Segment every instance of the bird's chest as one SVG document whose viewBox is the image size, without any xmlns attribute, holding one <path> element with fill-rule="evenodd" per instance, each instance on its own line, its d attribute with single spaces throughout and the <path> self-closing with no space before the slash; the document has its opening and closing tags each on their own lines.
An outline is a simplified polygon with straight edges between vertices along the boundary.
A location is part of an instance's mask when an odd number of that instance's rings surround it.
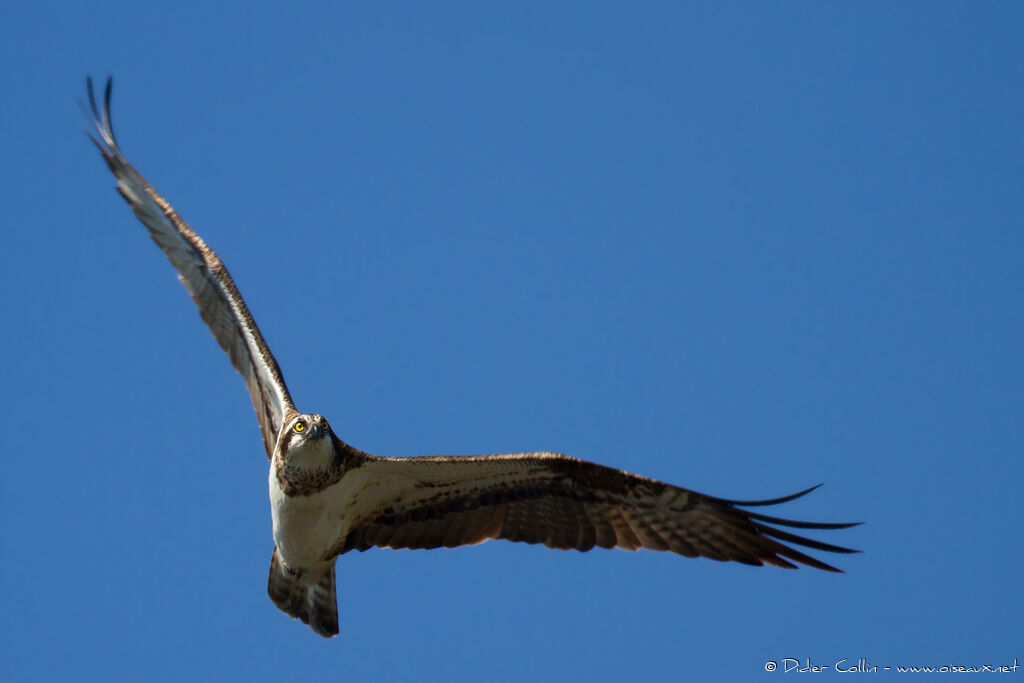
<svg viewBox="0 0 1024 683">
<path fill-rule="evenodd" d="M 331 510 L 329 489 L 303 496 L 288 496 L 282 490 L 272 467 L 269 479 L 269 487 L 273 527 L 273 536 L 279 552 L 287 567 L 294 569 L 308 569 L 322 562 L 339 540 L 339 519 Z"/>
</svg>

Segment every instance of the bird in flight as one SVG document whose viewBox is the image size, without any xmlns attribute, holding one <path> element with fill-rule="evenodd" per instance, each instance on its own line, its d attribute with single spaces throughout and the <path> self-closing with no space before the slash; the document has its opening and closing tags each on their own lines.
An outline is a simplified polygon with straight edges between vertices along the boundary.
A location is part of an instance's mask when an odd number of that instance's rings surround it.
<svg viewBox="0 0 1024 683">
<path fill-rule="evenodd" d="M 423 549 L 470 545 L 496 538 L 586 552 L 595 547 L 669 551 L 686 556 L 796 569 L 797 563 L 832 572 L 842 571 L 793 547 L 836 553 L 858 552 L 801 536 L 778 527 L 822 530 L 847 528 L 856 524 L 793 521 L 744 509 L 782 504 L 805 495 L 817 487 L 772 500 L 740 501 L 717 498 L 605 466 L 549 452 L 470 456 L 382 457 L 363 452 L 342 441 L 322 414 L 300 412 L 294 405 L 278 365 L 223 262 L 122 155 L 113 132 L 110 113 L 111 79 L 106 82 L 102 109 L 98 108 L 91 78 L 86 86 L 96 136 L 89 135 L 117 180 L 117 189 L 175 268 L 215 338 L 243 378 L 255 409 L 269 463 L 269 484 L 274 544 L 267 593 L 276 606 L 327 638 L 339 633 L 334 565 L 339 554 L 373 547 Z"/>
</svg>

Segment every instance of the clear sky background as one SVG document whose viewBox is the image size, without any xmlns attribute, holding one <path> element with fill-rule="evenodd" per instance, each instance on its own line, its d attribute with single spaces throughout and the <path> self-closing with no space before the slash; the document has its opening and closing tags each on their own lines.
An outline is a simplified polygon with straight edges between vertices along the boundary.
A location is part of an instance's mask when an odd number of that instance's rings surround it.
<svg viewBox="0 0 1024 683">
<path fill-rule="evenodd" d="M 764 663 L 789 657 L 824 665 L 864 657 L 877 666 L 1010 664 L 1021 659 L 1024 291 L 1024 5 L 1016 3 L 396 3 L 7 3 L 0 7 L 2 310 L 3 551 L 0 680 L 486 680 L 777 680 Z M 82 131 L 85 76 L 115 75 L 114 124 L 125 154 L 226 261 L 279 361 L 299 409 L 326 414 L 343 439 L 371 453 L 396 456 L 555 450 L 732 499 L 775 497 L 824 481 L 825 487 L 775 513 L 799 519 L 868 523 L 817 537 L 865 551 L 834 559 L 847 574 L 746 567 L 649 552 L 561 552 L 503 542 L 449 551 L 368 551 L 338 561 L 341 637 L 327 642 L 276 610 L 264 592 L 272 544 L 263 446 L 247 394 L 166 261 L 113 189 L 114 181 Z"/>
</svg>

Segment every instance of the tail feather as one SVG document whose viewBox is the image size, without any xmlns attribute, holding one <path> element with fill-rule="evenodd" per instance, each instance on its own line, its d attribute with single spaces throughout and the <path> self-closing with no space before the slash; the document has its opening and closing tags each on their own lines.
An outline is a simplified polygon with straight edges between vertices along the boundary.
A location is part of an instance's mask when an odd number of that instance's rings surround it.
<svg viewBox="0 0 1024 683">
<path fill-rule="evenodd" d="M 309 624 L 315 632 L 326 637 L 333 637 L 339 633 L 335 576 L 335 568 L 333 562 L 328 572 L 322 577 L 318 583 L 309 587 L 306 607 L 308 620 L 302 620 Z"/>
<path fill-rule="evenodd" d="M 285 568 L 275 547 L 271 562 L 268 583 L 268 594 L 276 606 L 290 616 L 310 625 L 315 632 L 325 637 L 333 637 L 339 633 L 335 577 L 335 570 L 333 564 L 316 584 L 308 585 L 299 577 L 289 573 Z"/>
</svg>

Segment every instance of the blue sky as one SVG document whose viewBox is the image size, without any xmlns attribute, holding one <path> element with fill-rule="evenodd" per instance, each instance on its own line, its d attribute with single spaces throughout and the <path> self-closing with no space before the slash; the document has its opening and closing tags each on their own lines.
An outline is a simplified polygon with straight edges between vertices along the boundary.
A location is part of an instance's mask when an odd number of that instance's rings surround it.
<svg viewBox="0 0 1024 683">
<path fill-rule="evenodd" d="M 764 665 L 788 657 L 824 665 L 863 657 L 880 666 L 1009 664 L 1024 657 L 1020 641 L 1024 338 L 1024 137 L 1024 10 L 1019 3 L 709 3 L 345 4 L 7 3 L 0 11 L 2 155 L 2 400 L 4 530 L 2 680 L 277 680 L 307 675 L 342 680 L 772 680 Z M 300 409 L 324 413 L 347 442 L 378 455 L 414 455 L 556 450 L 728 498 L 775 497 L 824 481 L 821 490 L 776 512 L 794 518 L 868 523 L 818 537 L 866 551 L 836 559 L 847 575 L 738 566 L 647 552 L 565 553 L 501 542 L 450 551 L 372 551 L 339 560 L 340 638 L 326 642 L 276 610 L 264 593 L 272 545 L 263 450 L 248 396 L 167 263 L 113 189 L 113 180 L 83 133 L 84 76 L 116 76 L 113 120 L 125 154 L 225 260 L 275 353 Z"/>
</svg>

